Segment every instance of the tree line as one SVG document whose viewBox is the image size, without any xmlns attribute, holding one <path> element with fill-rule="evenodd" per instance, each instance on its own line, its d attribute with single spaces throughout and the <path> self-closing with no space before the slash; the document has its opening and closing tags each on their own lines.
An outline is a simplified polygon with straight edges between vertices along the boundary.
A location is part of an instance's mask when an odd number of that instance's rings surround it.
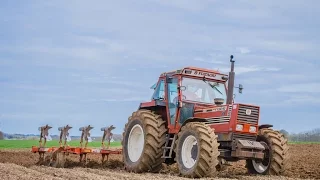
<svg viewBox="0 0 320 180">
<path fill-rule="evenodd" d="M 4 135 L 2 131 L 0 131 L 0 140 L 3 140 L 4 139 Z"/>
<path fill-rule="evenodd" d="M 289 141 L 294 142 L 320 142 L 320 128 L 318 128 L 308 131 L 297 133 L 289 133 L 285 130 L 283 128 L 280 132 L 284 134 L 287 137 Z"/>
</svg>

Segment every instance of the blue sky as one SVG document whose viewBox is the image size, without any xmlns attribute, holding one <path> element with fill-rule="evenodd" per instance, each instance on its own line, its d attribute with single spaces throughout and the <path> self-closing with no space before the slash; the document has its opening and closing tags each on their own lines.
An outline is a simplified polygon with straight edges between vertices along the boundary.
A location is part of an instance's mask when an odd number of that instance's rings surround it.
<svg viewBox="0 0 320 180">
<path fill-rule="evenodd" d="M 261 106 L 261 123 L 273 123 L 276 129 L 284 128 L 290 132 L 299 132 L 319 127 L 320 92 L 318 51 L 320 43 L 319 28 L 319 1 L 288 1 L 256 1 L 242 0 L 233 2 L 218 0 L 189 1 L 177 0 L 112 1 L 61 1 L 42 1 L 38 0 L 22 1 L 3 0 L 0 9 L 0 113 L 1 129 L 8 133 L 38 133 L 38 127 L 47 123 L 53 126 L 52 134 L 58 133 L 57 127 L 69 124 L 75 128 L 70 130 L 72 135 L 80 134 L 78 128 L 89 124 L 95 127 L 92 131 L 92 135 L 101 135 L 100 127 L 107 126 L 112 124 L 116 126 L 115 133 L 121 133 L 129 115 L 138 108 L 139 102 L 149 100 L 152 94 L 150 87 L 162 72 L 188 66 L 196 66 L 229 72 L 229 55 L 234 54 L 236 62 L 236 82 L 244 85 L 244 93 L 236 96 L 236 102 L 251 103 Z"/>
</svg>

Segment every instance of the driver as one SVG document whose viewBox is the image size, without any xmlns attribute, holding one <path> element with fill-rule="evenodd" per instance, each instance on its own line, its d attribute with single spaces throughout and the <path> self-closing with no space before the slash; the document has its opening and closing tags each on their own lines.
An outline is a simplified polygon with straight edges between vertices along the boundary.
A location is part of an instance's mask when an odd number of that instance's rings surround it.
<svg viewBox="0 0 320 180">
<path fill-rule="evenodd" d="M 201 99 L 198 95 L 190 90 L 191 89 L 195 89 L 196 87 L 192 85 L 188 85 L 185 91 L 182 92 L 182 100 L 200 101 Z M 173 103 L 177 103 L 178 99 L 178 96 L 173 99 Z"/>
</svg>

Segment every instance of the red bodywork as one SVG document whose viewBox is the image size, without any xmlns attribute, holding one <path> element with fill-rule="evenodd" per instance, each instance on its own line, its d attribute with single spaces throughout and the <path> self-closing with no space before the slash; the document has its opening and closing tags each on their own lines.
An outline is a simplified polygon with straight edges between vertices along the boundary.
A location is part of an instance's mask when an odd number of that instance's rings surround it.
<svg viewBox="0 0 320 180">
<path fill-rule="evenodd" d="M 257 131 L 253 132 L 249 132 L 249 127 L 254 125 L 258 131 L 259 109 L 261 109 L 257 106 L 243 104 L 239 104 L 215 105 L 213 101 L 212 104 L 197 103 L 193 102 L 188 102 L 195 104 L 194 111 L 194 119 L 207 121 L 208 119 L 215 118 L 215 123 L 206 123 L 216 130 L 214 132 L 223 133 L 236 132 L 240 133 L 253 134 L 257 134 Z M 165 82 L 165 94 L 167 94 L 167 87 L 166 76 L 174 77 L 178 79 L 178 86 L 181 85 L 182 77 L 187 77 L 195 79 L 203 79 L 203 76 L 212 80 L 216 82 L 227 84 L 227 81 L 222 78 L 229 76 L 215 71 L 206 69 L 191 67 L 186 67 L 179 71 L 173 71 L 161 74 L 159 78 L 158 83 L 162 80 L 166 81 Z M 162 115 L 163 119 L 167 120 L 169 133 L 178 133 L 182 125 L 185 125 L 179 123 L 180 112 L 180 108 L 177 109 L 176 115 L 176 119 L 174 124 L 170 123 L 168 103 L 166 96 L 165 96 L 160 106 L 157 100 L 153 100 L 149 102 L 144 102 L 140 104 L 140 108 L 151 109 Z M 239 105 L 246 106 L 250 108 L 255 108 L 258 113 L 257 113 L 255 117 L 258 118 L 253 124 L 252 122 L 248 123 L 243 121 L 238 121 Z M 236 124 L 243 124 L 243 131 L 236 131 Z M 181 99 L 181 89 L 178 92 L 179 101 L 189 103 Z M 191 71 L 191 74 L 184 73 L 186 70 Z M 219 117 L 221 117 L 221 121 L 219 121 Z M 229 119 L 228 121 L 225 119 Z"/>
<path fill-rule="evenodd" d="M 200 105 L 196 106 L 194 116 L 195 118 L 208 119 L 206 118 L 223 117 L 221 121 L 219 122 L 214 124 L 210 124 L 210 127 L 214 128 L 216 132 L 223 133 L 235 132 L 244 133 L 256 134 L 256 132 L 249 132 L 250 125 L 251 126 L 255 126 L 257 130 L 258 128 L 258 122 L 257 120 L 255 124 L 251 124 L 244 122 L 238 121 L 239 107 L 239 105 L 246 105 L 244 104 L 230 104 L 232 105 L 215 106 L 217 105 L 211 106 L 202 106 Z M 241 131 L 237 131 L 236 129 L 236 125 L 238 124 L 243 125 L 243 130 Z M 258 106 L 248 105 L 245 106 L 252 107 L 260 108 Z M 258 118 L 259 120 L 259 115 Z"/>
</svg>

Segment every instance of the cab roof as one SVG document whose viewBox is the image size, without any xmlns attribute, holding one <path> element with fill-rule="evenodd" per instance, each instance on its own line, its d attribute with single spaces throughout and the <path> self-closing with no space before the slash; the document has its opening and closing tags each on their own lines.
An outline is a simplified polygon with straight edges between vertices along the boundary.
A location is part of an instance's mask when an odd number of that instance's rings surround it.
<svg viewBox="0 0 320 180">
<path fill-rule="evenodd" d="M 184 70 L 190 70 L 202 72 L 209 73 L 218 74 L 228 76 L 228 75 L 215 70 L 203 68 L 196 67 L 190 66 L 186 67 L 184 67 L 180 69 L 164 72 L 160 75 L 163 76 L 164 76 L 168 74 L 184 74 L 182 73 L 186 71 Z"/>
</svg>

